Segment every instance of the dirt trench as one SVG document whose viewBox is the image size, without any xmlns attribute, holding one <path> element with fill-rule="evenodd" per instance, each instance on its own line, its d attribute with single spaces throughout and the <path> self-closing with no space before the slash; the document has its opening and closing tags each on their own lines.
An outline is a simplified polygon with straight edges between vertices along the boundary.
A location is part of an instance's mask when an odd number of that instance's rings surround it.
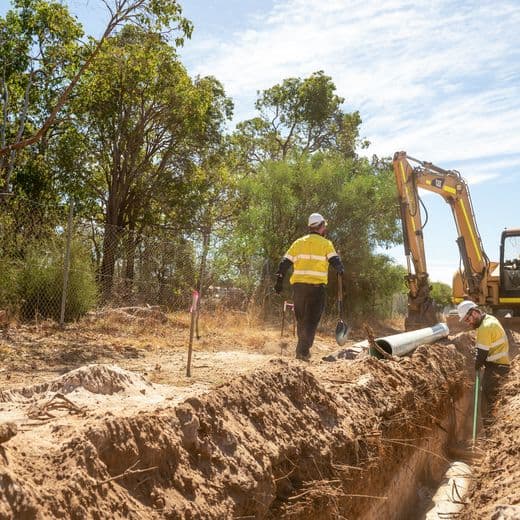
<svg viewBox="0 0 520 520">
<path fill-rule="evenodd" d="M 246 519 L 419 518 L 419 508 L 425 508 L 417 489 L 432 489 L 449 463 L 449 445 L 467 436 L 467 411 L 471 404 L 470 337 L 463 334 L 449 341 L 418 348 L 412 356 L 388 362 L 369 357 L 348 361 L 310 365 L 291 360 L 273 360 L 261 369 L 211 390 L 201 388 L 196 392 L 170 388 L 168 392 L 126 372 L 98 364 L 44 387 L 0 393 L 4 413 L 18 420 L 21 408 L 44 411 L 41 392 L 59 392 L 79 406 L 54 411 L 51 422 L 23 422 L 18 434 L 0 447 L 0 518 L 89 518 Z M 120 409 L 105 406 L 106 399 L 120 400 Z"/>
</svg>

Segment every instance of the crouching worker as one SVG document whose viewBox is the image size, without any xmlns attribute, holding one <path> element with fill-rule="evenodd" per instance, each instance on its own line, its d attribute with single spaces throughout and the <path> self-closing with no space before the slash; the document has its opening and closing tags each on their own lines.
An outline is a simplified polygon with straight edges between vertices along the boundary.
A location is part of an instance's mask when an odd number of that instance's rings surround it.
<svg viewBox="0 0 520 520">
<path fill-rule="evenodd" d="M 284 276 L 289 268 L 293 265 L 293 273 L 290 280 L 293 290 L 294 311 L 296 319 L 298 340 L 296 348 L 296 358 L 306 361 L 310 360 L 310 352 L 319 322 L 325 307 L 329 262 L 341 276 L 344 270 L 342 263 L 331 241 L 325 238 L 327 224 L 324 218 L 318 213 L 312 213 L 308 219 L 308 234 L 298 239 L 293 243 L 285 254 L 279 265 L 276 275 L 275 290 L 278 294 L 282 291 Z"/>
<path fill-rule="evenodd" d="M 458 305 L 457 309 L 459 314 L 460 320 L 476 331 L 476 347 L 475 370 L 477 371 L 484 367 L 485 369 L 482 381 L 482 390 L 488 405 L 490 405 L 495 397 L 496 387 L 500 378 L 506 375 L 509 371 L 510 364 L 508 339 L 505 331 L 501 324 L 497 318 L 480 310 L 474 302 L 469 300 L 465 300 Z"/>
</svg>

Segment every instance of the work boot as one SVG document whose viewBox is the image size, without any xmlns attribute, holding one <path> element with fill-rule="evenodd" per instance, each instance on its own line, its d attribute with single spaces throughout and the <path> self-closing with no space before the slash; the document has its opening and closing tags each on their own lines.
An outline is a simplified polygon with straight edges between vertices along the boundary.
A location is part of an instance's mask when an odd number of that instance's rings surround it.
<svg viewBox="0 0 520 520">
<path fill-rule="evenodd" d="M 296 359 L 309 362 L 311 356 L 309 352 L 304 354 L 304 353 L 297 352 L 296 355 Z"/>
</svg>

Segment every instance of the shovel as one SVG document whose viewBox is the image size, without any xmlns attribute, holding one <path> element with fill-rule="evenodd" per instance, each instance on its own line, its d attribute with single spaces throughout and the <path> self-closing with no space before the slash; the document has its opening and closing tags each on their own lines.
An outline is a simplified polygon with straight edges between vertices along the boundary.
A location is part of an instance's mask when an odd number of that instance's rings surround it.
<svg viewBox="0 0 520 520">
<path fill-rule="evenodd" d="M 338 294 L 337 298 L 338 314 L 338 321 L 335 332 L 336 341 L 338 345 L 343 346 L 347 341 L 349 328 L 343 319 L 343 302 L 342 279 L 342 275 L 338 273 Z"/>
</svg>

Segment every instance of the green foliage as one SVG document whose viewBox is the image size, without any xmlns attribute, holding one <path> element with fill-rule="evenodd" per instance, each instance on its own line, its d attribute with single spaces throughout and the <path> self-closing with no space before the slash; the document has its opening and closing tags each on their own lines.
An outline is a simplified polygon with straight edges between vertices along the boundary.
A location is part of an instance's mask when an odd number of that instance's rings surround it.
<svg viewBox="0 0 520 520">
<path fill-rule="evenodd" d="M 0 122 L 0 147 L 17 142 L 30 135 L 41 125 L 58 100 L 64 83 L 78 65 L 81 51 L 78 41 L 83 33 L 81 26 L 62 3 L 48 0 L 18 0 L 13 3 L 13 9 L 7 12 L 4 18 L 0 18 L 0 89 L 2 93 L 0 101 L 3 116 Z M 0 190 L 9 191 L 12 173 L 16 174 L 15 167 L 21 168 L 16 182 L 28 185 L 30 190 L 36 190 L 30 181 L 35 180 L 37 185 L 47 182 L 47 171 L 34 155 L 41 154 L 44 143 L 39 150 L 35 147 L 20 154 L 8 154 L 0 155 Z M 22 175 L 23 171 L 33 173 L 37 176 L 32 178 Z"/>
<path fill-rule="evenodd" d="M 16 292 L 18 299 L 21 303 L 20 310 L 21 316 L 25 319 L 33 319 L 37 316 L 56 320 L 60 320 L 63 279 L 63 245 L 60 241 L 55 243 L 33 244 L 28 248 L 24 262 L 20 264 L 16 274 Z M 95 305 L 97 298 L 97 292 L 93 268 L 90 261 L 88 252 L 78 244 L 74 244 L 71 251 L 71 258 L 65 314 L 65 321 L 74 320 L 83 315 Z"/>
<path fill-rule="evenodd" d="M 405 293 L 404 277 L 406 270 L 400 265 L 395 264 L 393 260 L 383 255 L 368 255 L 360 266 L 358 271 L 349 284 L 350 291 L 347 295 L 347 312 L 354 318 L 372 317 L 379 318 L 386 318 L 391 317 L 394 293 Z"/>
<path fill-rule="evenodd" d="M 321 70 L 306 78 L 290 78 L 260 93 L 255 105 L 260 115 L 239 124 L 234 136 L 235 145 L 246 161 L 282 160 L 294 154 L 309 153 L 320 151 L 335 151 L 345 157 L 354 157 L 356 145 L 367 146 L 367 142 L 358 143 L 361 118 L 358 112 L 344 113 L 340 108 L 345 99 L 335 94 L 336 87 L 329 76 L 325 75 Z"/>
<path fill-rule="evenodd" d="M 440 282 L 433 282 L 431 285 L 432 289 L 430 294 L 432 298 L 440 308 L 452 305 L 452 290 L 450 286 L 444 283 Z"/>
<path fill-rule="evenodd" d="M 17 288 L 17 273 L 20 268 L 19 263 L 11 259 L 3 258 L 1 260 L 2 269 L 0 269 L 0 309 L 10 306 L 16 305 L 18 301 Z"/>
<path fill-rule="evenodd" d="M 298 160 L 269 162 L 241 181 L 240 187 L 245 206 L 239 217 L 233 233 L 226 241 L 222 250 L 235 270 L 236 280 L 254 280 L 256 284 L 271 283 L 270 278 L 282 256 L 293 240 L 307 232 L 307 216 L 314 211 L 320 211 L 328 220 L 331 238 L 345 265 L 346 290 L 351 315 L 360 315 L 368 309 L 386 309 L 384 303 L 392 293 L 402 289 L 403 272 L 386 257 L 373 255 L 375 246 L 392 243 L 398 235 L 392 173 L 389 168 L 373 166 L 365 159 L 346 158 L 337 154 L 302 155 Z"/>
<path fill-rule="evenodd" d="M 224 123 L 231 116 L 232 104 L 225 95 L 220 83 L 211 77 L 191 80 L 172 47 L 158 34 L 144 32 L 139 28 L 127 26 L 117 37 L 110 39 L 94 66 L 83 78 L 73 107 L 83 126 L 88 126 L 90 130 L 86 136 L 79 131 L 67 136 L 71 143 L 78 142 L 79 161 L 72 162 L 64 156 L 62 162 L 70 174 L 71 181 L 77 183 L 73 191 L 91 194 L 91 198 L 109 209 L 106 221 L 121 226 L 158 218 L 156 214 L 171 214 L 179 225 L 190 221 L 192 204 L 197 199 L 191 196 L 199 186 L 197 164 L 209 153 L 220 146 Z M 83 164 L 82 172 L 76 172 L 73 165 Z"/>
<path fill-rule="evenodd" d="M 83 33 L 81 25 L 71 16 L 63 3 L 50 0 L 13 0 L 13 9 L 7 12 L 5 18 L 0 18 L 0 54 L 2 58 L 0 66 L 0 102 L 3 116 L 0 125 L 0 191 L 10 191 L 13 168 L 21 158 L 10 147 L 23 150 L 29 147 L 37 149 L 41 155 L 49 144 L 43 137 L 57 129 L 56 116 L 64 108 L 77 82 L 96 59 L 100 49 L 104 49 L 106 41 L 115 28 L 126 23 L 132 23 L 142 31 L 168 38 L 178 46 L 191 36 L 193 26 L 190 21 L 183 17 L 180 5 L 174 0 L 108 0 L 104 2 L 110 15 L 106 28 L 99 42 L 92 39 L 85 45 L 80 45 L 79 41 Z M 71 122 L 66 117 L 61 120 Z"/>
</svg>

